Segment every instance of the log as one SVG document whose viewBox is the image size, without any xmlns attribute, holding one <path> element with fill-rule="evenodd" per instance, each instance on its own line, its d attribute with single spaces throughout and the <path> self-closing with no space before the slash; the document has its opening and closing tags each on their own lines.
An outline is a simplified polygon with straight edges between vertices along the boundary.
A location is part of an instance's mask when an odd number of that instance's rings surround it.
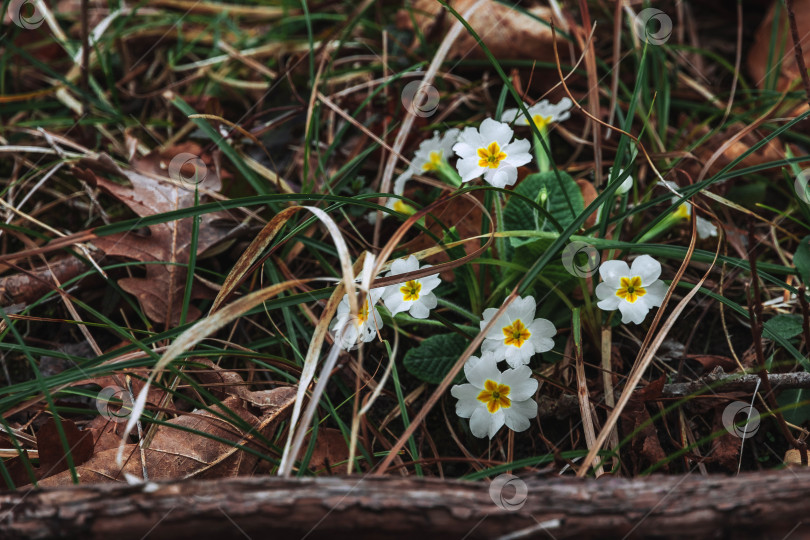
<svg viewBox="0 0 810 540">
<path fill-rule="evenodd" d="M 408 477 L 331 477 L 292 479 L 265 477 L 170 482 L 132 486 L 117 484 L 90 485 L 0 493 L 0 539 L 70 538 L 120 540 L 147 538 L 151 540 L 246 538 L 346 539 L 369 538 L 409 539 L 423 537 L 482 539 L 551 538 L 674 538 L 810 538 L 810 497 L 810 469 L 792 469 L 726 476 L 655 476 L 633 479 L 604 476 L 598 480 L 556 476 L 513 478 L 510 484 Z"/>
</svg>

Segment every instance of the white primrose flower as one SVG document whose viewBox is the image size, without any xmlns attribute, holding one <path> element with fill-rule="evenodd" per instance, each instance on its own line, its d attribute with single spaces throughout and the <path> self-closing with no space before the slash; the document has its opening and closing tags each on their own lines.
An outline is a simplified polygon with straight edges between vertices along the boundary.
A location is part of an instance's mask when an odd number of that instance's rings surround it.
<svg viewBox="0 0 810 540">
<path fill-rule="evenodd" d="M 415 174 L 421 174 L 436 170 L 443 163 L 447 163 L 448 159 L 453 156 L 452 148 L 458 138 L 460 130 L 453 127 L 442 134 L 435 130 L 432 138 L 421 142 L 408 168 L 395 179 L 393 189 L 394 195 L 403 195 L 406 182 Z M 409 206 L 400 199 L 389 198 L 385 206 L 401 213 L 410 213 Z"/>
<path fill-rule="evenodd" d="M 497 367 L 497 361 L 491 353 L 484 353 L 481 358 L 473 356 L 465 363 L 464 370 L 468 383 L 451 387 L 451 394 L 457 399 L 456 412 L 460 418 L 470 418 L 470 429 L 474 436 L 481 438 L 488 436 L 491 440 L 504 424 L 515 432 L 522 432 L 530 427 L 530 421 L 537 416 L 537 404 L 532 398 L 538 387 L 538 381 L 533 378 L 531 369 L 524 365 L 501 372 Z"/>
<path fill-rule="evenodd" d="M 704 239 L 717 236 L 717 228 L 712 222 L 700 216 L 696 216 L 696 226 L 699 239 Z M 683 219 L 691 219 L 692 205 L 687 202 L 683 202 L 678 208 L 675 213 L 675 215 Z M 663 182 L 672 188 L 677 190 L 679 186 L 675 182 L 669 181 L 665 181 Z M 678 201 L 679 197 L 673 195 L 672 202 Z"/>
<path fill-rule="evenodd" d="M 528 364 L 533 354 L 550 350 L 554 345 L 552 338 L 556 333 L 556 329 L 551 321 L 541 318 L 535 319 L 536 303 L 532 295 L 525 298 L 518 298 L 508 306 L 485 337 L 481 347 L 484 353 L 492 353 L 497 360 L 506 360 L 511 367 L 515 368 L 523 364 Z M 483 318 L 479 327 L 483 330 L 499 309 L 489 308 L 483 311 Z"/>
<path fill-rule="evenodd" d="M 531 107 L 524 103 L 532 119 L 539 130 L 543 129 L 553 122 L 561 122 L 567 120 L 570 116 L 570 110 L 573 104 L 569 97 L 564 97 L 556 104 L 550 104 L 548 100 L 542 100 Z M 518 125 L 529 125 L 529 121 L 521 109 L 515 108 L 504 111 L 501 117 L 501 121 L 509 123 L 515 122 Z"/>
<path fill-rule="evenodd" d="M 383 328 L 383 322 L 377 309 L 376 304 L 380 299 L 384 292 L 383 288 L 372 289 L 367 295 L 363 305 L 359 307 L 357 317 L 351 315 L 348 298 L 348 294 L 344 295 L 338 307 L 332 330 L 335 334 L 335 338 L 340 340 L 341 347 L 348 350 L 354 348 L 362 342 L 369 342 L 373 340 L 378 329 Z"/>
<path fill-rule="evenodd" d="M 461 159 L 457 162 L 457 168 L 463 182 L 467 182 L 483 175 L 485 181 L 495 187 L 502 188 L 514 184 L 517 179 L 517 168 L 531 161 L 530 144 L 525 138 L 512 142 L 513 131 L 507 124 L 487 118 L 481 124 L 479 129 L 468 127 L 462 131 L 458 141 L 452 148 Z"/>
<path fill-rule="evenodd" d="M 437 273 L 423 278 L 409 280 L 405 282 L 387 287 L 382 296 L 382 300 L 393 316 L 398 313 L 408 311 L 413 318 L 424 319 L 428 317 L 430 310 L 437 306 L 437 298 L 432 291 L 442 283 Z M 395 260 L 392 264 L 391 270 L 385 277 L 412 272 L 420 269 L 418 259 L 412 255 L 407 258 Z M 431 265 L 426 265 L 421 268 L 429 268 Z"/>
<path fill-rule="evenodd" d="M 654 307 L 658 307 L 662 304 L 667 288 L 663 282 L 657 278 L 661 275 L 661 264 L 649 255 L 641 255 L 634 260 L 631 268 L 626 262 L 618 260 L 605 261 L 599 268 L 599 273 L 603 280 L 596 288 L 595 292 L 599 300 L 597 305 L 600 309 L 608 311 L 619 309 L 622 315 L 622 323 L 632 322 L 636 324 L 642 323 L 648 312 Z"/>
</svg>

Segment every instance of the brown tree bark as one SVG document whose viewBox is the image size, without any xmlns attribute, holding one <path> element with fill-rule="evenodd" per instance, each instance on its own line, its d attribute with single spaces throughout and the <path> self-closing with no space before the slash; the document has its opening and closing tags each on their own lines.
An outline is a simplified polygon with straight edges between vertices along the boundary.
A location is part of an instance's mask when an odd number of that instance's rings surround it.
<svg viewBox="0 0 810 540">
<path fill-rule="evenodd" d="M 598 480 L 579 480 L 560 476 L 526 478 L 525 504 L 512 511 L 499 508 L 492 500 L 489 483 L 394 477 L 372 478 L 342 477 L 284 480 L 272 476 L 211 481 L 191 481 L 133 486 L 110 484 L 0 493 L 0 539 L 71 538 L 116 540 L 145 539 L 299 538 L 335 540 L 365 538 L 487 538 L 691 538 L 788 538 L 792 540 L 810 537 L 810 470 L 792 470 L 742 474 L 736 477 L 656 476 L 638 479 L 603 477 Z M 502 490 L 504 500 L 519 503 L 513 484 Z"/>
</svg>

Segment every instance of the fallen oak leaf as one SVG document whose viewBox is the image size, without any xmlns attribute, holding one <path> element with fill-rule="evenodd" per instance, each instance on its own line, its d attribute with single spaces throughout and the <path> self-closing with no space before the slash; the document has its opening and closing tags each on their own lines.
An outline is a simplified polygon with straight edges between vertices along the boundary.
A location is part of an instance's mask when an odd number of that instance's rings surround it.
<svg viewBox="0 0 810 540">
<path fill-rule="evenodd" d="M 132 231 L 99 237 L 93 243 L 108 256 L 119 256 L 144 262 L 163 263 L 146 265 L 145 278 L 131 277 L 119 279 L 118 283 L 123 289 L 136 297 L 147 317 L 158 323 L 179 324 L 181 306 L 185 291 L 186 269 L 191 249 L 192 223 L 191 217 L 150 226 L 146 236 Z M 174 183 L 151 177 L 136 171 L 121 168 L 108 156 L 102 154 L 97 160 L 83 159 L 75 169 L 76 175 L 121 201 L 139 216 L 145 217 L 191 207 L 195 204 L 194 186 L 178 182 Z M 197 254 L 201 253 L 226 238 L 233 227 L 218 227 L 224 215 L 209 213 L 200 216 Z M 217 190 L 222 186 L 219 177 L 209 171 L 200 183 L 208 189 Z M 212 298 L 211 291 L 195 281 L 191 293 L 191 299 Z M 96 171 L 116 174 L 129 180 L 131 187 L 118 184 L 96 174 Z M 196 320 L 202 314 L 195 306 L 190 305 L 187 320 Z M 175 176 L 187 178 L 179 166 Z"/>
<path fill-rule="evenodd" d="M 228 398 L 219 406 L 212 407 L 219 415 L 207 410 L 186 414 L 168 421 L 166 425 L 160 425 L 150 447 L 145 449 L 146 468 L 150 481 L 174 478 L 224 478 L 250 474 L 260 460 L 255 454 L 242 450 L 238 445 L 260 451 L 265 448 L 257 439 L 259 434 L 267 438 L 274 432 L 280 422 L 288 416 L 295 399 L 295 387 L 282 387 L 266 391 L 268 406 L 264 409 L 260 419 L 248 410 L 243 401 L 235 397 Z M 140 450 L 137 444 L 126 444 L 124 450 L 124 466 L 116 465 L 117 448 L 108 449 L 97 454 L 76 469 L 82 483 L 125 482 L 125 473 L 141 478 L 143 469 Z M 246 434 L 219 416 L 227 415 L 224 406 L 248 423 L 252 429 Z M 60 473 L 40 481 L 40 486 L 62 486 L 71 484 L 70 474 Z M 233 442 L 225 443 L 210 437 L 217 437 Z M 195 430 L 204 434 L 186 431 L 190 429 Z"/>
</svg>

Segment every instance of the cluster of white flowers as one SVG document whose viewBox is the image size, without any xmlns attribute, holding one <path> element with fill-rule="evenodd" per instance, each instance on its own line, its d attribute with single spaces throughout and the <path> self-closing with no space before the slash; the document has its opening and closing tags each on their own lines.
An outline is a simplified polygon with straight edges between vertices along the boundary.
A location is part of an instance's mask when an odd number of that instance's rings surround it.
<svg viewBox="0 0 810 540">
<path fill-rule="evenodd" d="M 433 291 L 442 282 L 437 273 L 423 278 L 413 279 L 388 287 L 371 289 L 366 297 L 364 305 L 360 307 L 356 316 L 351 315 L 348 294 L 344 295 L 338 307 L 332 329 L 343 348 L 348 349 L 356 347 L 359 343 L 372 341 L 378 330 L 384 326 L 376 305 L 381 300 L 392 315 L 402 312 L 408 312 L 413 318 L 426 319 L 431 309 L 437 307 L 437 299 Z M 416 257 L 412 255 L 407 258 L 394 261 L 386 277 L 413 272 L 421 269 L 430 268 L 430 265 L 420 266 Z"/>
<path fill-rule="evenodd" d="M 452 387 L 451 394 L 457 399 L 456 412 L 461 418 L 469 418 L 471 432 L 477 437 L 493 437 L 503 425 L 517 432 L 527 429 L 537 413 L 537 404 L 532 398 L 538 384 L 527 365 L 534 354 L 551 350 L 556 329 L 550 321 L 535 317 L 536 304 L 534 297 L 519 298 L 508 306 L 485 336 L 481 357 L 471 357 L 463 368 L 468 383 Z M 640 324 L 652 308 L 661 306 L 666 292 L 666 286 L 659 278 L 662 269 L 660 263 L 648 255 L 641 255 L 634 260 L 631 266 L 620 260 L 605 261 L 598 269 L 603 281 L 596 288 L 599 308 L 608 311 L 618 309 L 622 315 L 622 322 Z M 485 310 L 480 324 L 482 331 L 499 310 L 490 308 Z M 497 363 L 504 359 L 510 367 L 502 373 L 497 367 Z"/>
<path fill-rule="evenodd" d="M 552 338 L 556 333 L 556 329 L 550 321 L 542 318 L 535 319 L 536 303 L 533 297 L 519 297 L 506 308 L 486 335 L 481 347 L 482 357 L 471 356 L 463 368 L 468 383 L 452 387 L 451 394 L 458 399 L 456 410 L 458 416 L 470 419 L 470 431 L 477 437 L 487 436 L 491 439 L 504 424 L 513 431 L 520 432 L 529 428 L 531 419 L 537 416 L 537 404 L 532 398 L 539 385 L 527 364 L 536 353 L 550 351 L 554 344 Z M 483 330 L 495 316 L 499 309 L 489 308 L 484 311 L 480 326 Z M 496 364 L 504 359 L 510 368 L 501 372 Z"/>
<path fill-rule="evenodd" d="M 459 417 L 469 418 L 471 431 L 475 437 L 493 437 L 503 425 L 517 432 L 526 430 L 537 413 L 537 404 L 533 397 L 539 385 L 528 365 L 533 356 L 552 349 L 557 331 L 553 323 L 543 318 L 535 318 L 537 303 L 532 296 L 514 300 L 493 322 L 499 309 L 485 308 L 480 323 L 481 331 L 492 323 L 481 344 L 481 356 L 471 356 L 463 368 L 468 383 L 453 386 L 450 393 L 457 399 L 456 410 Z M 456 168 L 462 183 L 481 177 L 491 185 L 501 188 L 514 185 L 517 180 L 517 168 L 531 162 L 530 143 L 524 139 L 515 139 L 510 124 L 487 118 L 477 128 L 453 129 L 441 134 L 435 131 L 432 138 L 421 143 L 408 169 L 395 180 L 394 194 L 403 195 L 406 181 L 415 174 L 448 169 L 452 151 L 459 157 Z M 648 255 L 640 255 L 631 265 L 619 260 L 605 261 L 598 269 L 603 281 L 595 289 L 599 308 L 608 311 L 619 309 L 623 323 L 641 324 L 652 307 L 661 307 L 667 288 L 660 278 L 661 264 Z M 347 350 L 360 342 L 371 341 L 383 323 L 375 305 L 381 300 L 393 316 L 406 311 L 414 318 L 425 319 L 438 303 L 433 291 L 441 282 L 437 273 L 424 278 L 410 280 L 381 289 L 372 289 L 359 313 L 351 317 L 347 295 L 339 306 L 333 330 L 343 329 L 341 343 Z M 529 118 L 517 109 L 506 110 L 502 117 L 507 122 L 526 127 L 531 121 L 539 130 L 545 130 L 550 123 L 563 121 L 570 116 L 571 101 L 567 98 L 554 105 L 543 101 L 528 108 Z M 414 256 L 393 261 L 389 277 L 423 269 Z M 398 199 L 391 199 L 388 206 L 405 214 L 413 211 Z M 627 193 L 635 181 L 629 175 L 618 189 L 617 193 Z M 503 360 L 509 366 L 502 372 L 497 366 Z M 692 209 L 687 203 L 681 206 L 688 212 Z"/>
<path fill-rule="evenodd" d="M 441 134 L 435 130 L 431 139 L 422 141 L 408 168 L 394 180 L 393 195 L 403 196 L 407 181 L 415 175 L 436 171 L 445 166 L 449 167 L 449 160 L 454 152 L 459 158 L 456 168 L 462 182 L 468 182 L 482 176 L 487 183 L 498 188 L 514 185 L 517 179 L 517 168 L 531 162 L 530 143 L 524 139 L 513 139 L 514 133 L 509 124 L 513 123 L 517 126 L 529 126 L 529 121 L 520 109 L 508 109 L 503 113 L 501 122 L 486 117 L 478 128 L 466 127 L 463 131 L 453 128 Z M 564 121 L 570 117 L 571 102 L 570 98 L 563 98 L 558 104 L 551 104 L 544 99 L 533 106 L 525 105 L 538 129 L 543 130 L 551 123 Z M 408 214 L 413 213 L 413 209 L 399 198 L 389 198 L 386 206 L 398 212 Z"/>
</svg>

